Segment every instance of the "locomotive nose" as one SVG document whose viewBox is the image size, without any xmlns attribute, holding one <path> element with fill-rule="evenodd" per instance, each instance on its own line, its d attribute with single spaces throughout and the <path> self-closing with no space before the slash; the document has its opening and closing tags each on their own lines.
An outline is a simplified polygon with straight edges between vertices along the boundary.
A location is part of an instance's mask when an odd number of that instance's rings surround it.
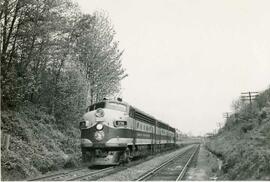
<svg viewBox="0 0 270 182">
<path fill-rule="evenodd" d="M 100 122 L 98 123 L 97 123 L 95 127 L 97 131 L 95 131 L 94 136 L 97 141 L 102 141 L 104 139 L 105 135 L 104 130 L 103 132 L 104 126 L 105 125 L 101 122 Z"/>
</svg>

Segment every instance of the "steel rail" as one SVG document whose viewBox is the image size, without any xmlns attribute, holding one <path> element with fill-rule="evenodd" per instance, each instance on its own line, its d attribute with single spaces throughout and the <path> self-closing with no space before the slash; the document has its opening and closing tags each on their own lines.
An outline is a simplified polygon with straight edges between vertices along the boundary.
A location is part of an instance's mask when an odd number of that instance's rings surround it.
<svg viewBox="0 0 270 182">
<path fill-rule="evenodd" d="M 84 167 L 82 168 L 77 169 L 64 172 L 57 173 L 48 175 L 35 178 L 29 179 L 26 181 L 36 181 L 48 178 L 55 177 L 60 176 L 58 177 L 66 175 L 73 172 L 85 169 L 87 168 Z"/>
<path fill-rule="evenodd" d="M 94 176 L 95 175 L 106 171 L 110 171 L 110 170 L 114 169 L 114 167 L 111 167 L 103 169 L 96 171 L 92 172 L 79 176 L 72 178 L 67 179 L 64 181 L 73 181 L 86 177 L 90 176 Z"/>
<path fill-rule="evenodd" d="M 190 163 L 195 155 L 195 154 L 198 150 L 200 146 L 199 144 L 195 150 L 194 150 L 193 154 L 192 154 L 187 162 L 184 167 L 181 171 L 181 172 L 177 178 L 176 181 L 182 180 L 182 179 L 184 176 Z"/>
<path fill-rule="evenodd" d="M 66 172 L 60 172 L 62 173 L 58 173 L 45 176 L 32 179 L 26 180 L 29 181 L 36 181 L 48 178 L 53 177 L 61 176 L 66 174 Z"/>
<path fill-rule="evenodd" d="M 188 149 L 182 153 L 180 154 L 175 155 L 175 156 L 161 164 L 161 165 L 153 169 L 144 175 L 140 177 L 137 179 L 135 180 L 138 181 L 144 181 L 148 178 L 150 177 L 156 172 L 167 165 L 173 161 L 177 158 L 182 156 L 191 150 L 193 149 L 191 148 L 189 149 Z"/>
</svg>

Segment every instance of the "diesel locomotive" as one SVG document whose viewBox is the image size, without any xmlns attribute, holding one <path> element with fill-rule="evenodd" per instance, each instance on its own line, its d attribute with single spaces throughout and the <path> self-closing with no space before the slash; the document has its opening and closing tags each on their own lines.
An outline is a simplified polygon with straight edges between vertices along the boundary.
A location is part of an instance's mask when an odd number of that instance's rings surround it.
<svg viewBox="0 0 270 182">
<path fill-rule="evenodd" d="M 127 103 L 118 98 L 117 100 L 111 100 L 105 99 L 101 102 L 89 106 L 83 117 L 83 121 L 80 122 L 81 138 L 81 143 L 82 157 L 84 162 L 87 162 L 92 165 L 116 165 L 120 163 L 124 163 L 137 156 L 146 155 L 168 149 L 174 147 L 177 136 L 176 129 L 146 113 Z"/>
</svg>

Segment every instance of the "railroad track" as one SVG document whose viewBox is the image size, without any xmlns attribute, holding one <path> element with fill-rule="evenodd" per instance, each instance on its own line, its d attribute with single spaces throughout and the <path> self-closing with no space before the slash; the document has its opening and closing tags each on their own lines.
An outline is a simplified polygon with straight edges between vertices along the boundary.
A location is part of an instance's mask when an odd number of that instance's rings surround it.
<svg viewBox="0 0 270 182">
<path fill-rule="evenodd" d="M 141 163 L 142 161 L 134 161 L 131 163 L 127 165 L 123 166 L 109 167 L 101 169 L 90 169 L 87 167 L 77 169 L 58 173 L 56 173 L 27 180 L 28 181 L 83 181 L 85 180 L 90 181 L 94 181 L 99 179 L 105 176 L 127 169 L 127 168 L 135 166 Z M 149 158 L 143 161 L 143 162 L 150 160 L 155 157 L 153 156 Z M 193 146 L 192 148 L 186 150 L 189 151 L 193 149 Z M 146 180 L 142 178 L 138 180 Z M 178 155 L 174 157 L 179 157 L 179 155 Z M 186 151 L 183 153 L 182 154 L 186 153 Z M 175 159 L 170 159 L 173 160 Z M 171 161 L 166 161 L 169 162 Z"/>
<path fill-rule="evenodd" d="M 64 181 L 76 181 L 87 180 L 87 181 L 91 180 L 95 180 L 100 178 L 101 177 L 111 173 L 111 172 L 115 170 L 115 168 L 113 167 L 109 167 L 107 168 L 98 170 L 89 172 L 90 173 L 87 173 L 67 179 Z"/>
<path fill-rule="evenodd" d="M 182 153 L 176 155 L 163 163 L 157 167 L 151 170 L 139 177 L 136 181 L 177 181 L 182 180 L 188 168 L 188 166 L 192 160 L 199 148 L 199 145 L 195 145 L 195 146 L 189 149 Z"/>
<path fill-rule="evenodd" d="M 113 170 L 114 170 L 114 167 L 110 167 L 102 169 L 90 169 L 86 167 L 85 168 L 81 168 L 64 172 L 57 173 L 44 176 L 36 178 L 30 179 L 27 181 L 69 181 L 82 180 L 86 180 L 100 175 L 104 175 L 104 174 Z"/>
</svg>

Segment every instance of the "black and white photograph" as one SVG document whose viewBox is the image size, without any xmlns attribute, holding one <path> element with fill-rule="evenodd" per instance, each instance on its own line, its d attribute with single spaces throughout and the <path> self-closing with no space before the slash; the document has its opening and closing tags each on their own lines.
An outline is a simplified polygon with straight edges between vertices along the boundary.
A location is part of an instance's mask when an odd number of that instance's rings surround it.
<svg viewBox="0 0 270 182">
<path fill-rule="evenodd" d="M 270 181 L 270 0 L 0 0 L 1 120 L 1 181 L 242 181 Z"/>
</svg>

